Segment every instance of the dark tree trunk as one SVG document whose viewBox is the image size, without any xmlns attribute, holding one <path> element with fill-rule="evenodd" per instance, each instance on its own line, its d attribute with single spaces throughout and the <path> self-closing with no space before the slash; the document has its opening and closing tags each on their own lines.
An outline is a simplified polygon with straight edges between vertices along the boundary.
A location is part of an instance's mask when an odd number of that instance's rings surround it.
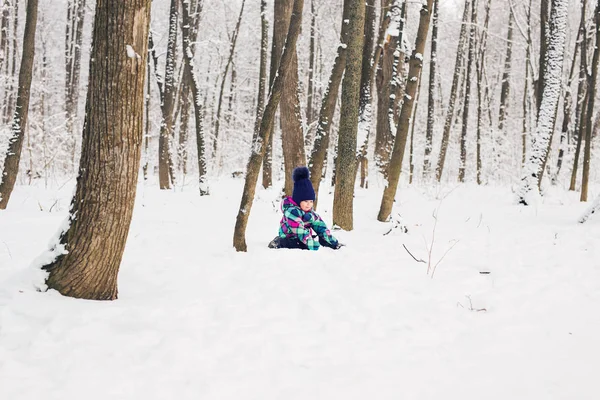
<svg viewBox="0 0 600 400">
<path fill-rule="evenodd" d="M 471 93 L 471 78 L 473 66 L 475 59 L 475 49 L 477 14 L 477 0 L 472 0 L 471 22 L 470 29 L 468 51 L 467 68 L 465 81 L 465 92 L 463 108 L 461 140 L 460 145 L 460 163 L 458 175 L 459 182 L 465 182 L 467 147 L 467 140 L 468 124 Z"/>
<path fill-rule="evenodd" d="M 65 296 L 98 300 L 112 300 L 117 298 L 117 277 L 128 233 L 134 205 L 140 160 L 143 129 L 144 91 L 151 0 L 101 0 L 96 3 L 96 7 L 84 128 L 83 133 L 82 154 L 75 195 L 72 201 L 68 229 L 61 234 L 59 244 L 53 249 L 58 258 L 44 267 L 49 273 L 47 280 L 48 287 L 57 290 Z M 104 104 L 100 109 L 96 104 Z"/>
<path fill-rule="evenodd" d="M 502 77 L 502 81 L 500 101 L 500 106 L 498 128 L 501 136 L 504 129 L 504 124 L 506 119 L 508 103 L 510 91 L 510 74 L 512 67 L 512 55 L 513 35 L 514 17 L 512 8 L 511 6 L 509 13 L 508 29 L 504 70 Z"/>
<path fill-rule="evenodd" d="M 438 27 L 438 16 L 439 0 L 434 0 L 433 6 L 432 29 L 431 51 L 431 55 L 429 77 L 428 102 L 427 109 L 427 121 L 425 149 L 424 155 L 423 176 L 428 176 L 431 168 L 431 160 L 430 160 L 432 148 L 433 134 L 435 118 L 435 105 L 436 99 L 435 94 L 435 90 L 437 67 L 437 49 Z"/>
<path fill-rule="evenodd" d="M 554 0 L 540 0 L 540 50 L 538 74 L 538 79 L 536 83 L 536 103 L 538 114 L 541 105 L 544 85 L 546 55 L 548 46 L 548 24 L 549 6 L 549 2 Z"/>
<path fill-rule="evenodd" d="M 23 49 L 22 58 L 20 66 L 17 99 L 16 106 L 11 127 L 11 136 L 9 137 L 8 146 L 4 161 L 4 169 L 0 178 L 0 210 L 6 208 L 14 187 L 18 173 L 20 157 L 22 149 L 24 136 L 27 124 L 30 98 L 30 92 L 35 50 L 35 35 L 37 20 L 38 4 L 38 0 L 28 0 L 26 12 L 26 18 L 23 41 Z"/>
<path fill-rule="evenodd" d="M 388 182 L 384 190 L 381 204 L 378 216 L 378 220 L 383 222 L 388 220 L 390 216 L 401 172 L 410 120 L 412 113 L 415 95 L 419 84 L 419 79 L 422 66 L 424 50 L 429 26 L 433 0 L 427 0 L 427 4 L 423 4 L 421 9 L 418 29 L 416 37 L 415 47 L 411 56 L 409 72 L 406 87 L 406 93 L 404 97 L 390 164 Z"/>
<path fill-rule="evenodd" d="M 594 109 L 596 94 L 596 86 L 598 78 L 598 72 L 600 53 L 600 0 L 597 0 L 595 12 L 595 29 L 596 33 L 595 38 L 595 44 L 591 68 L 591 72 L 587 109 L 588 108 L 585 135 L 585 143 L 583 167 L 582 186 L 580 201 L 587 201 L 588 197 L 588 192 L 589 174 L 591 155 L 591 146 Z"/>
<path fill-rule="evenodd" d="M 273 83 L 270 95 L 263 116 L 258 137 L 253 143 L 251 154 L 246 170 L 246 176 L 244 188 L 234 230 L 233 245 L 236 250 L 245 252 L 247 248 L 245 234 L 249 215 L 251 210 L 261 165 L 271 133 L 275 114 L 281 98 L 285 78 L 292 66 L 292 62 L 296 52 L 296 42 L 300 31 L 302 19 L 303 0 L 295 0 L 285 47 Z"/>
<path fill-rule="evenodd" d="M 169 32 L 164 83 L 164 93 L 161 106 L 162 117 L 159 140 L 159 183 L 160 189 L 170 189 L 174 179 L 172 154 L 171 153 L 171 141 L 173 134 L 173 122 L 176 90 L 175 81 L 176 54 L 178 15 L 178 0 L 171 0 Z"/>
</svg>

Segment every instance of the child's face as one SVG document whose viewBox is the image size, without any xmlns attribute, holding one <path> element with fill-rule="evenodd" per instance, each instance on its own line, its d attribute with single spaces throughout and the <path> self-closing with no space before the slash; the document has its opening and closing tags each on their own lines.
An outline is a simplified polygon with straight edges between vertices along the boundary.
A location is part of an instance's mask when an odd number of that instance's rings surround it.
<svg viewBox="0 0 600 400">
<path fill-rule="evenodd" d="M 302 211 L 306 212 L 310 211 L 313 207 L 313 200 L 306 200 L 300 202 L 300 207 Z"/>
</svg>

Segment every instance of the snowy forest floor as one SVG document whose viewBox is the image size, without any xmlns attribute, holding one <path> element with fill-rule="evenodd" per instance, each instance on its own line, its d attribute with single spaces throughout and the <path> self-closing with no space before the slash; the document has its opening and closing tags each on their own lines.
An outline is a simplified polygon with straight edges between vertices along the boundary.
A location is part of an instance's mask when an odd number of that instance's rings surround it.
<svg viewBox="0 0 600 400">
<path fill-rule="evenodd" d="M 73 185 L 51 190 L 18 185 L 7 210 L 0 213 L 0 399 L 37 399 L 299 399 L 600 399 L 597 375 L 600 368 L 600 222 L 598 215 L 583 225 L 576 222 L 587 205 L 578 202 L 578 194 L 555 189 L 536 207 L 516 206 L 510 188 L 462 186 L 434 188 L 415 187 L 399 189 L 399 208 L 409 233 L 396 231 L 384 236 L 390 226 L 376 221 L 382 188 L 356 189 L 354 232 L 333 232 L 347 246 L 339 251 L 269 250 L 266 244 L 276 235 L 280 216 L 277 190 L 258 190 L 247 230 L 248 253 L 236 253 L 230 243 L 244 181 L 227 179 L 213 183 L 211 196 L 200 198 L 195 188 L 166 192 L 141 184 L 119 279 L 119 300 L 112 302 L 94 302 L 61 297 L 56 291 L 36 292 L 33 285 L 41 276 L 31 266 L 66 217 Z M 446 254 L 431 279 L 425 263 L 417 263 L 403 247 L 403 243 L 416 258 L 428 259 L 428 249 L 433 243 L 432 266 Z M 332 194 L 322 189 L 319 212 L 330 225 Z M 434 212 L 438 220 L 433 241 Z"/>
</svg>

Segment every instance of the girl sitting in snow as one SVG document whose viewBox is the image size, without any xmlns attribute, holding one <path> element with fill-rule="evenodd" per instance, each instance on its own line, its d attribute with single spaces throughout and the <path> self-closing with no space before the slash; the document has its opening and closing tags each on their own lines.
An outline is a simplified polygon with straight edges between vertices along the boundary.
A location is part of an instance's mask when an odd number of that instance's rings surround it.
<svg viewBox="0 0 600 400">
<path fill-rule="evenodd" d="M 332 236 L 325 223 L 317 213 L 312 210 L 315 194 L 311 181 L 309 179 L 309 170 L 305 167 L 298 167 L 293 172 L 294 187 L 292 197 L 286 197 L 283 201 L 281 207 L 283 214 L 280 224 L 279 235 L 272 240 L 267 247 L 272 248 L 280 248 L 299 249 L 318 250 L 320 246 L 324 246 L 334 249 L 339 249 L 342 245 Z"/>
</svg>

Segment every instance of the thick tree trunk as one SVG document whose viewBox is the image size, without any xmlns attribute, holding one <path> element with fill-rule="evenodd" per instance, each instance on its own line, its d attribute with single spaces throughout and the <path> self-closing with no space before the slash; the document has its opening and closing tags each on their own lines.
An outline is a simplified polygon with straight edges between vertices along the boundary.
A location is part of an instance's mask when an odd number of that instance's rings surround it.
<svg viewBox="0 0 600 400">
<path fill-rule="evenodd" d="M 347 0 L 348 4 L 348 11 L 347 56 L 346 65 L 342 87 L 342 101 L 340 113 L 340 122 L 336 168 L 336 180 L 333 207 L 333 224 L 345 230 L 349 231 L 353 229 L 353 202 L 357 163 L 357 138 L 363 52 L 365 13 L 365 0 Z"/>
<path fill-rule="evenodd" d="M 17 177 L 24 136 L 27 125 L 30 97 L 30 92 L 35 49 L 35 34 L 37 21 L 38 5 L 38 0 L 28 0 L 26 12 L 27 13 L 23 40 L 23 51 L 19 74 L 19 83 L 16 106 L 11 127 L 11 136 L 9 137 L 8 146 L 4 161 L 4 169 L 0 178 L 0 210 L 6 208 L 14 187 Z"/>
<path fill-rule="evenodd" d="M 539 187 L 542 170 L 547 154 L 549 140 L 550 141 L 556 115 L 556 110 L 562 82 L 562 67 L 566 32 L 568 5 L 568 0 L 554 0 L 549 23 L 550 32 L 546 60 L 544 82 L 544 90 L 537 121 L 536 132 L 532 138 L 530 151 L 527 163 L 525 164 L 521 186 L 518 192 L 518 203 L 528 205 L 535 201 L 539 194 Z"/>
<path fill-rule="evenodd" d="M 595 12 L 595 28 L 596 32 L 595 39 L 595 44 L 591 68 L 591 73 L 587 109 L 588 108 L 585 135 L 585 143 L 582 180 L 582 187 L 580 201 L 587 201 L 588 195 L 589 174 L 591 155 L 591 146 L 594 109 L 596 94 L 596 86 L 598 78 L 598 72 L 600 53 L 600 0 L 597 0 Z"/>
<path fill-rule="evenodd" d="M 310 178 L 316 195 L 315 208 L 318 201 L 318 196 L 321 180 L 325 171 L 324 167 L 327 155 L 327 150 L 329 146 L 329 135 L 334 113 L 340 85 L 346 64 L 347 52 L 346 48 L 347 44 L 347 37 L 348 25 L 346 22 L 348 14 L 347 3 L 345 2 L 344 7 L 340 37 L 341 44 L 338 47 L 337 54 L 328 83 L 327 88 L 323 96 L 313 147 L 309 161 Z"/>
<path fill-rule="evenodd" d="M 245 252 L 247 248 L 245 234 L 249 215 L 251 210 L 261 165 L 272 130 L 274 117 L 281 98 L 285 78 L 291 67 L 296 51 L 296 42 L 300 31 L 302 19 L 303 0 L 295 0 L 284 50 L 275 76 L 270 94 L 261 123 L 260 130 L 257 140 L 253 142 L 252 152 L 246 170 L 246 178 L 240 206 L 237 215 L 233 238 L 233 244 L 236 250 Z"/>
<path fill-rule="evenodd" d="M 475 50 L 477 15 L 477 0 L 472 0 L 471 23 L 470 28 L 467 65 L 464 102 L 462 121 L 462 127 L 460 147 L 460 163 L 458 177 L 459 182 L 465 182 L 467 147 L 467 138 L 469 113 L 471 94 L 471 77 L 473 66 L 475 59 Z"/>
<path fill-rule="evenodd" d="M 458 46 L 456 54 L 456 58 L 454 72 L 446 116 L 443 132 L 440 151 L 436 171 L 436 178 L 439 183 L 440 182 L 445 162 L 454 112 L 459 84 L 462 73 L 462 66 L 465 49 L 467 42 L 467 30 L 469 18 L 469 12 L 471 0 L 465 0 L 465 4 L 463 14 Z"/>
<path fill-rule="evenodd" d="M 75 195 L 71 204 L 68 228 L 60 235 L 60 241 L 53 249 L 57 258 L 43 268 L 49 272 L 47 286 L 71 297 L 100 300 L 112 300 L 117 298 L 117 277 L 128 233 L 134 205 L 141 150 L 143 128 L 144 88 L 151 0 L 101 0 L 96 3 L 96 7 L 86 107 L 86 119 L 83 132 L 82 154 Z M 105 104 L 101 109 L 96 104 Z"/>
<path fill-rule="evenodd" d="M 411 56 L 409 72 L 406 88 L 406 92 L 403 103 L 390 164 L 388 182 L 384 190 L 381 204 L 378 216 L 378 220 L 383 222 L 388 220 L 391 213 L 395 195 L 397 190 L 407 138 L 408 130 L 414 102 L 414 99 L 419 82 L 420 73 L 422 68 L 424 50 L 429 26 L 433 0 L 427 0 L 427 4 L 423 4 L 421 9 L 418 29 L 416 37 L 415 48 Z"/>
<path fill-rule="evenodd" d="M 160 189 L 170 189 L 174 179 L 172 152 L 171 149 L 171 140 L 173 136 L 173 113 L 175 105 L 175 97 L 176 93 L 175 78 L 178 14 L 178 0 L 171 0 L 169 31 L 166 60 L 164 84 L 164 93 L 161 106 L 162 117 L 159 140 L 159 183 Z"/>
</svg>

